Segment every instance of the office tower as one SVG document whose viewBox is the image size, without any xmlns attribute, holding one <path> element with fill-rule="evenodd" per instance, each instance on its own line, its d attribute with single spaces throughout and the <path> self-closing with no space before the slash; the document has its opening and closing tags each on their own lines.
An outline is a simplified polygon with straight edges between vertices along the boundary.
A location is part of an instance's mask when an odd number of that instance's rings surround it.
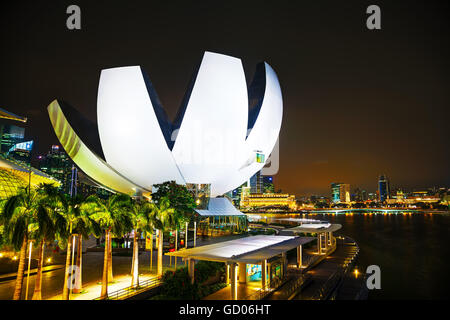
<svg viewBox="0 0 450 320">
<path fill-rule="evenodd" d="M 350 186 L 349 184 L 341 183 L 333 183 L 331 184 L 332 202 L 335 203 L 347 203 L 351 201 L 350 194 Z"/>
<path fill-rule="evenodd" d="M 380 175 L 378 182 L 379 201 L 382 202 L 389 198 L 389 181 L 385 175 Z"/>
</svg>

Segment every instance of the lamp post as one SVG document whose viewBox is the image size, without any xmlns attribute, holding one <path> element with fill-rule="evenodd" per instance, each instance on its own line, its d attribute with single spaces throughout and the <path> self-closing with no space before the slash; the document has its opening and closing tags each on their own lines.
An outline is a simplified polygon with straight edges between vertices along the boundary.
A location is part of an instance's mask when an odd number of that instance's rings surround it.
<svg viewBox="0 0 450 320">
<path fill-rule="evenodd" d="M 72 254 L 71 261 L 72 271 L 72 275 L 75 272 L 74 263 L 75 244 L 75 241 L 77 236 L 75 233 L 72 238 Z M 69 289 L 70 289 L 69 294 L 69 301 L 70 299 L 72 294 L 73 288 L 73 283 L 72 283 Z"/>
<path fill-rule="evenodd" d="M 26 291 L 25 300 L 28 300 L 28 294 L 29 284 L 30 270 L 31 260 L 32 246 L 32 242 L 30 241 L 29 251 L 28 266 L 27 278 Z"/>
<path fill-rule="evenodd" d="M 194 221 L 194 249 L 196 246 L 196 221 Z"/>
<path fill-rule="evenodd" d="M 178 227 L 175 231 L 175 252 L 177 251 L 178 245 Z M 173 257 L 175 258 L 175 271 L 177 268 L 177 256 Z"/>
</svg>

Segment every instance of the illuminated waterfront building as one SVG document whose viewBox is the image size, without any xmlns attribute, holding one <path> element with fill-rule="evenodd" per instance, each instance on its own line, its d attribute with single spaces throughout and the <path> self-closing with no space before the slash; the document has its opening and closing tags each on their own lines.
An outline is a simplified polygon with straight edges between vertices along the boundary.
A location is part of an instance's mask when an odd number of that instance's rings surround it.
<svg viewBox="0 0 450 320">
<path fill-rule="evenodd" d="M 332 202 L 335 203 L 348 203 L 351 201 L 350 192 L 350 186 L 349 184 L 339 183 L 333 183 L 331 184 Z"/>
<path fill-rule="evenodd" d="M 62 145 L 77 166 L 95 182 L 110 190 L 136 196 L 146 196 L 152 192 L 153 185 L 173 180 L 180 184 L 210 185 L 210 197 L 220 196 L 240 186 L 263 168 L 277 141 L 282 119 L 282 96 L 278 79 L 273 69 L 265 62 L 257 65 L 254 78 L 248 89 L 241 60 L 237 58 L 206 51 L 201 63 L 194 73 L 193 80 L 174 122 L 169 121 L 149 78 L 139 66 L 106 69 L 101 71 L 97 102 L 97 127 L 90 130 L 92 139 L 97 141 L 100 150 L 93 149 L 92 144 L 75 128 L 69 124 L 66 104 L 55 99 L 48 107 L 48 113 L 55 132 Z"/>
<path fill-rule="evenodd" d="M 243 194 L 241 201 L 241 209 L 264 209 L 277 208 L 291 210 L 296 210 L 297 208 L 296 200 L 294 195 L 275 193 L 251 194 Z"/>
</svg>

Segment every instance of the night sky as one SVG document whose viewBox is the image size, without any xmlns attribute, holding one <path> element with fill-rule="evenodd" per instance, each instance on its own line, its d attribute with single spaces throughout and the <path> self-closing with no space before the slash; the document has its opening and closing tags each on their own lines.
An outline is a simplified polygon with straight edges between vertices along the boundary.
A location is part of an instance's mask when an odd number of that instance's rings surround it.
<svg viewBox="0 0 450 320">
<path fill-rule="evenodd" d="M 96 105 L 98 81 L 101 69 L 120 66 L 141 65 L 148 73 L 170 118 L 174 118 L 194 70 L 205 50 L 236 56 L 242 59 L 248 83 L 252 77 L 257 63 L 265 59 L 277 72 L 283 92 L 284 113 L 280 139 L 280 171 L 275 178 L 276 188 L 298 195 L 329 194 L 330 183 L 336 181 L 351 183 L 352 190 L 357 186 L 372 192 L 377 188 L 378 175 L 384 173 L 390 178 L 392 186 L 409 189 L 433 186 L 450 186 L 449 111 L 449 23 L 450 7 L 448 1 L 275 1 L 268 2 L 232 1 L 134 1 L 35 1 L 1 4 L 0 17 L 1 64 L 0 81 L 0 107 L 29 118 L 25 133 L 38 144 L 36 154 L 47 152 L 51 144 L 59 143 L 48 120 L 46 106 L 57 97 L 70 103 L 91 120 L 96 121 Z M 79 4 L 82 14 L 82 30 L 72 32 L 66 28 L 66 7 L 71 4 Z M 366 9 L 371 3 L 381 6 L 382 30 L 371 31 L 366 28 Z"/>
</svg>

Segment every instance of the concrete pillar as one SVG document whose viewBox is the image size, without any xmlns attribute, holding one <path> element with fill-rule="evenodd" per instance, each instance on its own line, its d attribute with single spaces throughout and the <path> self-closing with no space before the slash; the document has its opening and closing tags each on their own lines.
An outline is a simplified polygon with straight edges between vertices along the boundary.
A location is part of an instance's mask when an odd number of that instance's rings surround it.
<svg viewBox="0 0 450 320">
<path fill-rule="evenodd" d="M 267 283 L 266 282 L 266 278 L 267 278 L 266 274 L 267 268 L 267 260 L 263 260 L 261 263 L 261 287 L 264 288 L 265 288 Z"/>
<path fill-rule="evenodd" d="M 317 244 L 318 254 L 321 254 L 321 233 L 318 233 L 317 236 Z"/>
<path fill-rule="evenodd" d="M 231 291 L 231 300 L 237 300 L 237 276 L 236 267 L 236 263 L 232 263 L 228 266 L 230 266 L 230 273 Z"/>
<path fill-rule="evenodd" d="M 238 263 L 238 271 L 239 283 L 242 283 L 240 284 L 246 283 L 246 264 L 244 263 Z"/>
<path fill-rule="evenodd" d="M 297 248 L 297 265 L 299 269 L 302 267 L 302 247 L 300 244 Z"/>
<path fill-rule="evenodd" d="M 226 276 L 225 283 L 228 284 L 230 283 L 230 266 L 227 262 L 226 265 Z"/>
<path fill-rule="evenodd" d="M 191 279 L 191 282 L 193 285 L 194 281 L 195 273 L 194 275 L 195 267 L 195 260 L 193 259 L 189 259 L 187 260 L 188 266 L 188 274 Z"/>
<path fill-rule="evenodd" d="M 267 263 L 268 277 L 268 281 L 269 287 L 271 282 L 271 281 L 273 277 L 272 272 L 272 268 L 270 263 Z"/>
</svg>

